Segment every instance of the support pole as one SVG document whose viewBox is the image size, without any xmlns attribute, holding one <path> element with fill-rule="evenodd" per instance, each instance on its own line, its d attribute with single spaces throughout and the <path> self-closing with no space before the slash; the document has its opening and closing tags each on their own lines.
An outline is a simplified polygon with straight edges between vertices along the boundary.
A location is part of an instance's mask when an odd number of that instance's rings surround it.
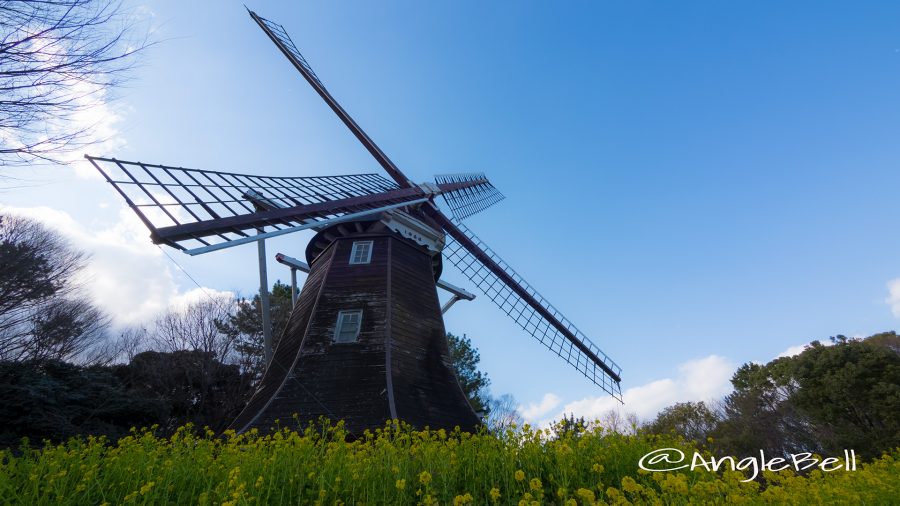
<svg viewBox="0 0 900 506">
<path fill-rule="evenodd" d="M 291 274 L 291 287 L 292 303 L 292 307 L 296 305 L 297 299 L 297 272 L 296 274 L 297 269 L 292 267 L 290 270 Z"/>
<path fill-rule="evenodd" d="M 453 305 L 454 304 L 462 298 L 458 295 L 454 294 L 450 300 L 449 299 L 442 308 L 441 311 L 442 314 L 445 314 Z"/>
<path fill-rule="evenodd" d="M 271 362 L 273 344 L 268 287 L 266 261 L 265 239 L 259 239 L 257 242 L 258 246 L 259 264 L 260 292 L 260 301 L 262 317 L 264 356 L 266 366 Z M 262 229 L 257 231 L 262 234 Z"/>
</svg>

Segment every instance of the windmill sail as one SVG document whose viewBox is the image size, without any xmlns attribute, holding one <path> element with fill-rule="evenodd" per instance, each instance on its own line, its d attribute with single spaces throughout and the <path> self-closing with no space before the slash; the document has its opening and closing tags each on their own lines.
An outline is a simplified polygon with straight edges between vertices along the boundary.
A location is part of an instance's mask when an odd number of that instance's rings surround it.
<svg viewBox="0 0 900 506">
<path fill-rule="evenodd" d="M 505 198 L 487 179 L 483 173 L 471 174 L 436 175 L 435 180 L 439 186 L 443 185 L 447 186 L 467 183 L 474 186 L 465 186 L 441 193 L 443 198 L 450 208 L 456 220 L 462 220 L 487 208 L 499 202 Z"/>
<path fill-rule="evenodd" d="M 351 131 L 389 175 L 402 188 L 415 186 L 361 128 L 329 93 L 292 41 L 283 26 L 257 15 L 248 9 L 251 16 L 272 41 L 304 77 L 314 89 Z"/>
<path fill-rule="evenodd" d="M 426 201 L 428 197 L 419 187 L 402 189 L 384 177 L 374 174 L 310 177 L 271 177 L 190 169 L 87 156 L 89 160 L 121 195 L 149 229 L 153 240 L 195 254 L 256 240 L 260 234 L 278 234 L 308 228 L 345 217 L 358 217 L 369 213 Z"/>
<path fill-rule="evenodd" d="M 443 251 L 444 257 L 452 263 L 491 300 L 524 330 L 575 368 L 591 381 L 621 402 L 621 368 L 605 354 L 495 253 L 462 224 L 444 222 L 444 227 L 450 237 Z M 437 220 L 447 220 L 442 214 Z"/>
</svg>

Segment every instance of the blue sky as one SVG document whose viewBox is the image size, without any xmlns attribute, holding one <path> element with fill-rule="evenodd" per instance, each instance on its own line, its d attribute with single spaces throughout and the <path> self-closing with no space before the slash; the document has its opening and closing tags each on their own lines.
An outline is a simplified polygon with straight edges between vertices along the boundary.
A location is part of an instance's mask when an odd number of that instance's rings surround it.
<svg viewBox="0 0 900 506">
<path fill-rule="evenodd" d="M 644 416 L 670 402 L 721 395 L 734 368 L 746 361 L 767 361 L 791 347 L 837 334 L 864 335 L 895 328 L 891 286 L 900 312 L 900 250 L 898 233 L 900 165 L 900 4 L 824 2 L 585 2 L 581 3 L 257 2 L 248 7 L 284 25 L 330 91 L 389 156 L 415 181 L 428 181 L 433 174 L 483 170 L 508 199 L 467 221 L 469 226 L 623 368 L 626 406 Z M 276 175 L 319 175 L 379 171 L 371 158 L 253 23 L 240 3 L 162 1 L 130 6 L 136 16 L 155 28 L 160 43 L 148 50 L 130 85 L 96 112 L 112 138 L 89 153 L 190 167 Z M 25 172 L 32 186 L 0 195 L 5 206 L 52 219 L 94 253 L 96 292 L 106 295 L 123 319 L 135 322 L 197 287 L 147 240 L 110 189 L 78 166 Z M 456 305 L 446 317 L 447 330 L 472 337 L 497 394 L 512 393 L 535 422 L 568 409 L 591 415 L 612 406 L 602 392 L 544 350 L 483 298 Z M 208 289 L 250 294 L 256 289 L 255 248 L 247 246 L 194 258 L 169 252 L 191 276 Z M 269 241 L 269 252 L 301 256 L 308 234 Z M 272 261 L 269 279 L 287 279 L 287 270 Z M 467 282 L 449 267 L 446 279 L 467 288 Z"/>
</svg>

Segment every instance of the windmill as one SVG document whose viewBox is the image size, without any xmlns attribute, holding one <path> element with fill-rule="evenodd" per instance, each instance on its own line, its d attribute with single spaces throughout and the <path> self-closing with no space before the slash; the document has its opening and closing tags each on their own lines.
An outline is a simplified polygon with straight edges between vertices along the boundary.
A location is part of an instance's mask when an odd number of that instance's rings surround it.
<svg viewBox="0 0 900 506">
<path fill-rule="evenodd" d="M 343 420 L 351 433 L 380 426 L 388 419 L 402 419 L 418 427 L 473 429 L 479 423 L 453 374 L 436 287 L 450 290 L 455 300 L 472 296 L 440 279 L 444 262 L 448 260 L 520 327 L 602 389 L 621 401 L 620 368 L 505 262 L 463 224 L 463 220 L 504 198 L 483 174 L 436 175 L 434 183 L 413 183 L 356 123 L 328 91 L 281 26 L 248 10 L 250 16 L 381 166 L 390 179 L 374 174 L 314 177 L 274 177 L 200 170 L 87 156 L 151 231 L 151 240 L 196 255 L 256 241 L 264 258 L 264 239 L 308 229 L 317 232 L 305 248 L 306 263 L 279 254 L 279 261 L 309 272 L 289 320 L 253 397 L 231 425 L 235 430 L 268 429 L 277 419 L 288 420 L 296 413 L 307 420 L 325 416 Z M 437 195 L 450 207 L 452 219 L 437 207 Z M 264 266 L 261 262 L 261 287 L 266 288 Z"/>
</svg>

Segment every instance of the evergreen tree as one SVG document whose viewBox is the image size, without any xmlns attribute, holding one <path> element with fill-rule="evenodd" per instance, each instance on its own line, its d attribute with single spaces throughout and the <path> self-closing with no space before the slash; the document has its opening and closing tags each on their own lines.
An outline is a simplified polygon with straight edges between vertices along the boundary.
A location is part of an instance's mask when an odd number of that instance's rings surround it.
<svg viewBox="0 0 900 506">
<path fill-rule="evenodd" d="M 838 456 L 845 449 L 853 449 L 863 457 L 876 457 L 886 450 L 900 446 L 900 338 L 893 331 L 861 339 L 849 339 L 843 336 L 832 337 L 833 347 L 814 342 L 798 355 L 776 359 L 764 365 L 744 364 L 731 379 L 736 390 L 723 401 L 723 420 L 713 434 L 723 452 L 741 455 L 763 449 L 776 455 L 809 451 Z"/>
<path fill-rule="evenodd" d="M 474 410 L 479 414 L 486 415 L 490 410 L 491 399 L 487 391 L 490 381 L 486 374 L 478 369 L 480 361 L 480 355 L 477 349 L 472 345 L 471 340 L 464 335 L 460 337 L 447 333 L 451 361 L 460 384 Z"/>
<path fill-rule="evenodd" d="M 264 343 L 260 297 L 257 293 L 251 300 L 242 298 L 237 301 L 238 309 L 227 321 L 220 323 L 220 331 L 235 338 L 235 349 L 241 357 L 241 367 L 258 380 L 265 370 L 263 347 Z M 293 308 L 290 285 L 276 281 L 269 295 L 269 303 L 273 335 L 273 348 L 276 347 L 288 323 Z"/>
</svg>

